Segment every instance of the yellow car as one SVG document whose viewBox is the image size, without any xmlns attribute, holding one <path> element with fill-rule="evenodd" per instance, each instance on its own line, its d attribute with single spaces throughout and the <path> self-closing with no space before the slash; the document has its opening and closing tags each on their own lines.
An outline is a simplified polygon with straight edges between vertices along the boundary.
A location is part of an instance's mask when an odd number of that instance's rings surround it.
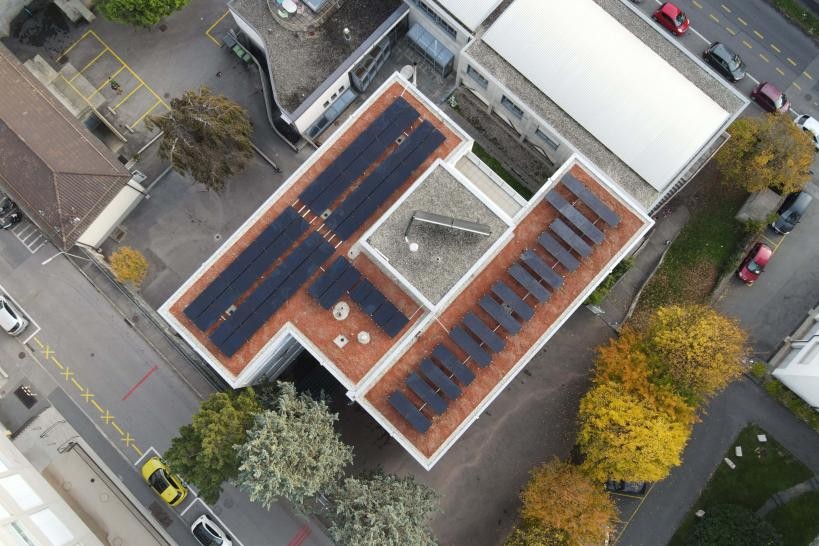
<svg viewBox="0 0 819 546">
<path fill-rule="evenodd" d="M 185 498 L 187 494 L 187 490 L 178 477 L 172 474 L 169 468 L 160 457 L 155 456 L 148 459 L 142 467 L 141 471 L 143 479 L 165 502 L 171 506 L 178 506 Z"/>
</svg>

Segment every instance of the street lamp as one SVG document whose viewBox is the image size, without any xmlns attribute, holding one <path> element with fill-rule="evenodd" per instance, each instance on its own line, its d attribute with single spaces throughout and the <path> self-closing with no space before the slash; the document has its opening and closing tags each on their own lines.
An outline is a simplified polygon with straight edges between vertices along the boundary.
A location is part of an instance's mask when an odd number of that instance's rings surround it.
<svg viewBox="0 0 819 546">
<path fill-rule="evenodd" d="M 41 266 L 45 266 L 54 259 L 63 254 L 74 258 L 86 260 L 91 262 L 91 259 L 86 257 L 71 254 L 66 251 L 61 251 L 41 262 Z"/>
</svg>

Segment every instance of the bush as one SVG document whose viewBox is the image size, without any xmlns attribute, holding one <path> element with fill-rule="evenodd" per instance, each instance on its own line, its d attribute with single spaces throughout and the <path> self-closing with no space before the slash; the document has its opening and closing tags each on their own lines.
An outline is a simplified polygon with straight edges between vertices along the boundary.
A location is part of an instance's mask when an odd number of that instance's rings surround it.
<svg viewBox="0 0 819 546">
<path fill-rule="evenodd" d="M 634 264 L 634 257 L 628 257 L 616 265 L 612 271 L 592 293 L 590 294 L 585 303 L 587 305 L 598 305 L 604 301 L 609 292 L 622 277 Z"/>
<path fill-rule="evenodd" d="M 111 270 L 118 281 L 122 283 L 130 283 L 139 288 L 147 273 L 148 262 L 142 253 L 128 246 L 124 246 L 116 250 L 109 258 L 109 262 Z"/>
<path fill-rule="evenodd" d="M 750 374 L 755 378 L 760 380 L 764 378 L 767 374 L 767 367 L 765 363 L 760 361 L 755 361 L 751 366 L 749 370 Z"/>
<path fill-rule="evenodd" d="M 563 531 L 548 527 L 536 520 L 524 520 L 516 526 L 504 542 L 504 546 L 568 546 L 570 543 L 567 534 Z"/>
<path fill-rule="evenodd" d="M 716 506 L 708 510 L 703 518 L 697 523 L 685 542 L 686 546 L 718 545 L 723 546 L 779 546 L 783 543 L 775 528 L 769 523 L 742 506 L 726 504 Z"/>
</svg>

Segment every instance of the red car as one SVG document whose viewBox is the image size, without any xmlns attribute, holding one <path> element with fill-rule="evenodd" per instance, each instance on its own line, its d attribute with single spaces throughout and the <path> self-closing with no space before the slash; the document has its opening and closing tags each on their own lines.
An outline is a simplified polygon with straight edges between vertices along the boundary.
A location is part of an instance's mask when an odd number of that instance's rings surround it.
<svg viewBox="0 0 819 546">
<path fill-rule="evenodd" d="M 689 29 L 689 20 L 684 12 L 677 6 L 670 2 L 664 2 L 653 14 L 653 18 L 676 36 L 681 36 Z"/>
<path fill-rule="evenodd" d="M 741 264 L 738 271 L 738 277 L 747 285 L 751 285 L 757 280 L 764 269 L 773 253 L 770 247 L 763 243 L 757 242 L 752 248 Z"/>
<path fill-rule="evenodd" d="M 773 85 L 767 82 L 761 82 L 751 91 L 751 98 L 757 102 L 762 108 L 769 112 L 784 113 L 788 111 L 790 106 L 789 102 L 785 94 Z"/>
</svg>

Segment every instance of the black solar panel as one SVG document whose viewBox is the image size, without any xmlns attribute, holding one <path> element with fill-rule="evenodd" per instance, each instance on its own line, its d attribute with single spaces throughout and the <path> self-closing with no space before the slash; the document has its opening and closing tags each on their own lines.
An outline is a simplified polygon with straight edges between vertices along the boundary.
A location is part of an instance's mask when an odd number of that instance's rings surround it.
<svg viewBox="0 0 819 546">
<path fill-rule="evenodd" d="M 385 302 L 373 313 L 372 318 L 375 323 L 383 330 L 388 322 L 394 315 L 394 314 L 399 312 L 397 308 L 389 301 L 385 299 Z"/>
<path fill-rule="evenodd" d="M 352 300 L 356 303 L 360 305 L 376 290 L 372 283 L 366 279 L 362 279 L 349 293 Z"/>
<path fill-rule="evenodd" d="M 469 312 L 464 318 L 463 324 L 472 332 L 492 351 L 496 353 L 500 352 L 505 346 L 505 340 L 489 327 L 478 317 L 473 313 Z"/>
<path fill-rule="evenodd" d="M 551 293 L 533 277 L 519 264 L 515 263 L 510 268 L 508 272 L 512 277 L 541 303 L 549 300 Z"/>
<path fill-rule="evenodd" d="M 361 277 L 361 273 L 348 262 L 348 268 L 342 274 L 337 281 L 333 284 L 324 292 L 319 300 L 320 305 L 326 309 L 329 309 L 338 302 L 342 295 L 352 288 Z"/>
<path fill-rule="evenodd" d="M 557 191 L 553 190 L 546 195 L 546 200 L 560 212 L 568 221 L 582 232 L 582 233 L 596 244 L 602 243 L 605 238 L 603 232 L 599 229 L 561 195 Z"/>
<path fill-rule="evenodd" d="M 538 239 L 539 244 L 554 258 L 571 272 L 575 271 L 579 267 L 580 263 L 576 258 L 553 237 L 546 232 L 543 232 Z"/>
<path fill-rule="evenodd" d="M 521 328 L 521 324 L 501 307 L 501 305 L 488 295 L 484 295 L 479 301 L 479 305 L 508 332 L 513 335 L 518 333 Z"/>
<path fill-rule="evenodd" d="M 429 408 L 437 414 L 443 414 L 446 410 L 448 405 L 447 401 L 436 393 L 434 389 L 415 373 L 411 373 L 406 380 L 406 385 L 420 398 L 424 401 Z"/>
<path fill-rule="evenodd" d="M 562 177 L 561 182 L 576 196 L 611 227 L 616 226 L 620 220 L 619 216 L 601 201 L 578 180 L 570 174 L 567 173 Z"/>
<path fill-rule="evenodd" d="M 532 250 L 526 250 L 521 256 L 522 261 L 537 275 L 554 289 L 558 289 L 563 283 L 563 278 L 552 269 Z"/>
<path fill-rule="evenodd" d="M 409 320 L 402 312 L 398 311 L 383 325 L 379 324 L 379 325 L 390 337 L 394 337 L 405 327 Z"/>
<path fill-rule="evenodd" d="M 287 225 L 282 232 L 267 238 L 268 243 L 261 253 L 252 256 L 252 260 L 243 269 L 240 274 L 231 281 L 229 285 L 222 293 L 212 300 L 194 321 L 199 328 L 204 331 L 211 327 L 226 310 L 246 291 L 257 281 L 260 277 L 296 240 L 308 227 L 308 223 L 291 209 L 287 209 L 279 216 L 285 218 L 281 221 Z"/>
<path fill-rule="evenodd" d="M 582 256 L 587 257 L 591 254 L 592 248 L 578 235 L 560 219 L 555 219 L 550 225 L 550 230 L 555 233 L 575 251 Z"/>
<path fill-rule="evenodd" d="M 372 316 L 379 307 L 387 301 L 381 292 L 373 288 L 373 290 L 369 293 L 367 297 L 360 301 L 355 302 L 361 307 L 363 312 L 369 316 Z"/>
<path fill-rule="evenodd" d="M 432 357 L 454 376 L 458 379 L 459 382 L 465 386 L 469 385 L 473 381 L 475 377 L 472 371 L 465 365 L 445 346 L 439 344 L 432 350 Z"/>
<path fill-rule="evenodd" d="M 492 292 L 500 298 L 504 303 L 510 307 L 513 312 L 523 319 L 527 321 L 533 317 L 534 313 L 533 309 L 525 302 L 506 284 L 502 281 L 496 281 L 492 286 Z"/>
<path fill-rule="evenodd" d="M 389 402 L 415 430 L 421 433 L 425 433 L 431 426 L 431 422 L 401 391 L 395 390 L 388 397 Z"/>
<path fill-rule="evenodd" d="M 329 287 L 333 285 L 338 280 L 342 273 L 350 267 L 349 263 L 344 257 L 340 256 L 333 263 L 323 274 L 319 276 L 309 288 L 308 293 L 314 298 L 319 300 Z"/>
<path fill-rule="evenodd" d="M 420 367 L 421 372 L 451 400 L 455 400 L 461 395 L 461 390 L 438 366 L 433 363 L 431 359 L 427 358 L 421 362 Z"/>
<path fill-rule="evenodd" d="M 487 367 L 491 362 L 491 357 L 461 326 L 456 326 L 449 332 L 449 337 L 480 367 Z"/>
</svg>

